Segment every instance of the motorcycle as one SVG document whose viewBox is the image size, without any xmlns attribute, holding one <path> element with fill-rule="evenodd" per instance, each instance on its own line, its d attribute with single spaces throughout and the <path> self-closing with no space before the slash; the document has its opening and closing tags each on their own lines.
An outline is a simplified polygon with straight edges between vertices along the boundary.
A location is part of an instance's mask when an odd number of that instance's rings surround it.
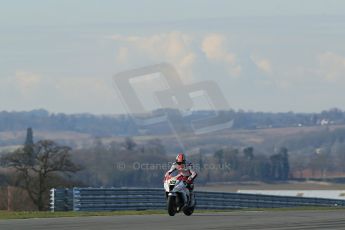
<svg viewBox="0 0 345 230">
<path fill-rule="evenodd" d="M 170 176 L 165 177 L 164 182 L 165 194 L 166 192 L 167 206 L 168 213 L 170 216 L 174 216 L 177 212 L 178 213 L 182 210 L 185 215 L 190 216 L 194 212 L 195 204 L 196 206 L 195 198 L 194 196 L 192 200 L 191 197 L 195 194 L 190 192 L 190 191 L 187 187 L 187 185 L 182 175 L 172 176 L 168 175 Z"/>
</svg>

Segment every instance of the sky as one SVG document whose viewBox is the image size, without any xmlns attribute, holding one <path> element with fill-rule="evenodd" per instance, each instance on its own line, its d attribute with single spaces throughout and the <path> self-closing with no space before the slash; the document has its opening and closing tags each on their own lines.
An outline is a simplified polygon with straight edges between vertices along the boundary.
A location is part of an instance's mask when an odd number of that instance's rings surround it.
<svg viewBox="0 0 345 230">
<path fill-rule="evenodd" d="M 0 111 L 22 111 L 43 108 L 52 112 L 108 114 L 126 113 L 126 100 L 122 98 L 114 84 L 113 77 L 120 72 L 161 63 L 172 64 L 185 86 L 207 81 L 218 85 L 220 93 L 226 98 L 229 108 L 255 111 L 276 112 L 316 112 L 335 107 L 345 110 L 345 5 L 345 1 L 337 0 L 291 0 L 287 1 L 275 0 L 229 0 L 207 1 L 203 0 L 175 1 L 150 0 L 134 1 L 58 0 L 0 1 Z M 131 84 L 144 106 L 148 110 L 162 107 L 155 97 L 155 92 L 169 88 L 163 76 L 151 77 L 143 76 L 141 81 L 132 79 Z M 213 107 L 206 96 L 191 97 L 194 103 L 192 109 L 206 109 Z"/>
</svg>

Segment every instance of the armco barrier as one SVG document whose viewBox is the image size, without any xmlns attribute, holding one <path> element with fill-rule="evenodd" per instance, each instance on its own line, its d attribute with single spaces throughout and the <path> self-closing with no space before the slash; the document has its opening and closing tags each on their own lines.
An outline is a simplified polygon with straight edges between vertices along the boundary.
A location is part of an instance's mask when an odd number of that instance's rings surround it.
<svg viewBox="0 0 345 230">
<path fill-rule="evenodd" d="M 166 209 L 166 204 L 165 193 L 163 189 L 145 188 L 75 188 L 71 189 L 51 189 L 51 211 L 101 211 L 124 210 L 143 210 Z M 345 200 L 328 199 L 318 198 L 310 198 L 286 196 L 260 195 L 253 194 L 233 193 L 207 192 L 196 191 L 197 209 L 206 209 L 219 210 L 245 208 L 274 208 L 285 207 L 308 206 L 345 206 Z"/>
<path fill-rule="evenodd" d="M 70 189 L 66 188 L 64 189 L 51 189 L 50 196 L 50 207 L 52 211 L 56 210 L 57 211 L 68 211 L 73 210 L 73 189 Z"/>
</svg>

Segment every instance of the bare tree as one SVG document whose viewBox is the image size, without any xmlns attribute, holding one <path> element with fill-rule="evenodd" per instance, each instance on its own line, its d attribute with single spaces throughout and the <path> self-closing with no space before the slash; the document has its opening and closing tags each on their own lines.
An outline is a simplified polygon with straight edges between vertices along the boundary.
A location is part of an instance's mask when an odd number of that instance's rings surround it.
<svg viewBox="0 0 345 230">
<path fill-rule="evenodd" d="M 33 145 L 29 152 L 25 147 L 17 149 L 17 150 L 2 157 L 1 162 L 5 167 L 12 168 L 16 174 L 15 176 L 14 185 L 22 188 L 27 192 L 30 198 L 40 211 L 45 209 L 48 199 L 48 190 L 54 186 L 59 186 L 62 177 L 67 174 L 76 172 L 81 169 L 70 160 L 70 153 L 71 149 L 66 146 L 61 146 L 50 140 L 42 140 Z"/>
</svg>

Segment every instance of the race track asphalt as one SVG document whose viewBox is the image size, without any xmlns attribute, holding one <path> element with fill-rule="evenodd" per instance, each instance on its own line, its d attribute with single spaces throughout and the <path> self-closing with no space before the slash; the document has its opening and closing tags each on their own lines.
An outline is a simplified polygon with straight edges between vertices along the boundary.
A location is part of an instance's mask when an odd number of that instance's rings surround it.
<svg viewBox="0 0 345 230">
<path fill-rule="evenodd" d="M 78 230 L 102 230 L 123 229 L 130 230 L 139 229 L 143 230 L 168 229 L 186 229 L 191 230 L 214 229 L 254 229 L 340 229 L 345 230 L 345 210 L 334 210 L 332 211 L 240 211 L 216 213 L 198 213 L 189 217 L 179 214 L 173 217 L 166 215 L 136 215 L 100 217 L 81 217 L 59 218 L 37 219 L 5 220 L 0 220 L 0 230 L 55 230 L 59 229 Z"/>
</svg>

